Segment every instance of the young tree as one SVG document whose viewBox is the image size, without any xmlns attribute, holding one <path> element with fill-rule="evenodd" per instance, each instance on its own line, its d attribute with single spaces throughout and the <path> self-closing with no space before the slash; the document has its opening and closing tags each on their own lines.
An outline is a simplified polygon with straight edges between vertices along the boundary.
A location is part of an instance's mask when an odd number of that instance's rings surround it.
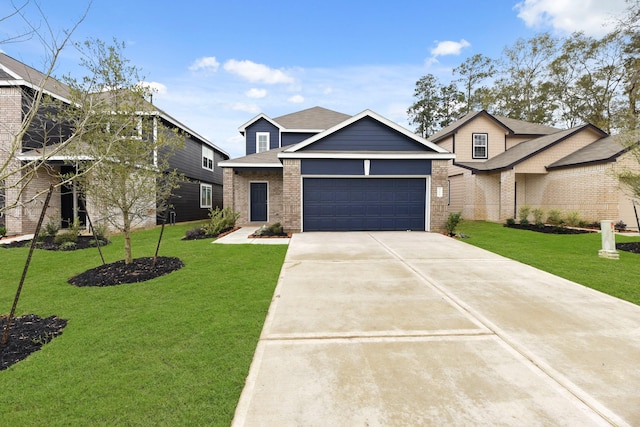
<svg viewBox="0 0 640 427">
<path fill-rule="evenodd" d="M 84 193 L 92 205 L 99 207 L 104 220 L 124 234 L 125 263 L 132 263 L 131 230 L 151 215 L 155 219 L 156 208 L 163 210 L 171 191 L 179 185 L 180 178 L 176 172 L 169 170 L 168 160 L 174 150 L 184 144 L 184 136 L 163 124 L 160 112 L 147 100 L 151 93 L 149 87 L 143 84 L 137 68 L 130 65 L 128 60 L 123 57 L 124 44 L 116 42 L 109 46 L 98 40 L 90 40 L 80 47 L 85 56 L 81 64 L 88 70 L 88 76 L 79 81 L 68 77 L 67 82 L 71 90 L 71 98 L 77 109 L 71 110 L 64 119 L 72 122 L 75 129 L 81 129 L 82 143 L 76 147 L 75 157 L 80 174 L 77 178 Z M 90 119 L 76 123 L 76 117 L 84 118 L 87 114 Z"/>
<path fill-rule="evenodd" d="M 416 101 L 407 111 L 410 123 L 416 125 L 416 132 L 424 138 L 433 133 L 437 130 L 438 123 L 439 93 L 441 89 L 441 85 L 436 77 L 431 74 L 427 74 L 419 79 L 416 83 L 416 87 L 414 91 L 414 97 Z"/>
</svg>

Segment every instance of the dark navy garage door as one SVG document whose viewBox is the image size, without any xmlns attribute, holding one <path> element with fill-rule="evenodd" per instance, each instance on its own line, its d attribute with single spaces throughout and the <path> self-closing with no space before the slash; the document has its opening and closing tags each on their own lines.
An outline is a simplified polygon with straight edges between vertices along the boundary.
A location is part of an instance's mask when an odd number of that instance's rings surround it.
<svg viewBox="0 0 640 427">
<path fill-rule="evenodd" d="M 426 182 L 425 178 L 303 178 L 303 231 L 358 231 L 425 230 Z"/>
</svg>

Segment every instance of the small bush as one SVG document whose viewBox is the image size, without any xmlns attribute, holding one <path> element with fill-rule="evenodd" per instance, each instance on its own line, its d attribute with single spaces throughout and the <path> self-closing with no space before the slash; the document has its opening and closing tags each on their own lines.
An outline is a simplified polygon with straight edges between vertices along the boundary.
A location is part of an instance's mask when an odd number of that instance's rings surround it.
<svg viewBox="0 0 640 427">
<path fill-rule="evenodd" d="M 462 221 L 462 215 L 461 211 L 456 213 L 450 213 L 448 217 L 447 221 L 445 225 L 445 229 L 449 236 L 453 236 L 455 235 L 455 231 L 457 227 Z"/>
<path fill-rule="evenodd" d="M 572 211 L 567 214 L 566 219 L 566 224 L 569 226 L 574 227 L 578 226 L 578 225 L 580 221 L 580 215 L 578 211 Z"/>
<path fill-rule="evenodd" d="M 56 244 L 61 246 L 69 242 L 75 243 L 78 239 L 78 234 L 72 230 L 70 230 L 59 234 L 55 236 L 54 241 Z"/>
<path fill-rule="evenodd" d="M 285 234 L 282 225 L 278 222 L 268 226 L 263 226 L 259 229 L 254 232 L 254 235 L 261 236 L 279 236 Z"/>
<path fill-rule="evenodd" d="M 200 227 L 199 227 L 188 230 L 185 234 L 185 239 L 188 240 L 200 239 L 206 237 L 206 233 L 204 229 Z"/>
<path fill-rule="evenodd" d="M 621 220 L 619 220 L 619 221 L 615 223 L 615 229 L 618 231 L 623 231 L 627 228 L 627 224 L 625 223 Z"/>
<path fill-rule="evenodd" d="M 543 218 L 544 216 L 544 210 L 540 208 L 536 208 L 531 211 L 534 219 L 534 224 L 538 227 L 544 226 Z"/>
<path fill-rule="evenodd" d="M 61 244 L 60 245 L 60 249 L 63 250 L 74 250 L 76 247 L 76 243 L 72 241 L 66 241 Z"/>
<path fill-rule="evenodd" d="M 105 223 L 100 223 L 96 224 L 93 224 L 93 231 L 97 239 L 104 240 L 108 239 L 108 225 Z"/>
<path fill-rule="evenodd" d="M 210 220 L 203 226 L 203 228 L 208 236 L 216 236 L 224 231 L 235 227 L 236 222 L 240 215 L 238 212 L 234 212 L 232 209 L 228 208 L 222 210 L 219 208 L 209 210 L 209 216 Z"/>
<path fill-rule="evenodd" d="M 49 218 L 48 222 L 45 224 L 44 231 L 43 230 L 44 237 L 52 237 L 56 236 L 56 235 L 60 229 L 60 223 L 58 219 L 56 218 Z"/>
<path fill-rule="evenodd" d="M 507 218 L 506 223 L 507 226 L 514 226 L 516 223 L 515 219 L 513 218 Z"/>
<path fill-rule="evenodd" d="M 529 224 L 528 217 L 531 211 L 531 207 L 524 205 L 526 206 L 521 206 L 519 210 L 518 211 L 518 217 L 520 221 L 520 224 L 524 225 L 528 225 Z"/>
<path fill-rule="evenodd" d="M 564 223 L 564 220 L 563 220 L 561 211 L 556 209 L 551 209 L 548 213 L 547 222 L 554 225 L 560 225 Z"/>
<path fill-rule="evenodd" d="M 93 239 L 89 240 L 89 246 L 92 247 L 96 247 L 98 246 L 98 242 L 101 247 L 106 245 L 107 243 L 107 241 L 103 239 Z"/>
<path fill-rule="evenodd" d="M 5 236 L 6 234 L 6 227 L 2 226 L 0 226 L 0 237 Z"/>
</svg>

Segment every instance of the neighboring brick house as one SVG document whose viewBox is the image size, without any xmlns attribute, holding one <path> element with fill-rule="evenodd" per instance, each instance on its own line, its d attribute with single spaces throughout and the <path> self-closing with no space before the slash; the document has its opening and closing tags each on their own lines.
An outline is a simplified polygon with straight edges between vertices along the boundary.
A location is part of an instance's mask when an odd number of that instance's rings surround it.
<svg viewBox="0 0 640 427">
<path fill-rule="evenodd" d="M 456 160 L 450 162 L 448 172 L 450 189 L 449 212 L 462 212 L 464 219 L 503 222 L 509 218 L 517 218 L 520 207 L 542 208 L 546 213 L 553 208 L 565 214 L 576 211 L 584 221 L 621 220 L 631 228 L 638 228 L 632 199 L 620 186 L 615 174 L 625 168 L 633 168 L 638 166 L 618 140 L 593 125 L 587 124 L 564 130 L 507 118 L 481 111 L 470 113 L 428 138 L 433 143 L 456 154 Z"/>
<path fill-rule="evenodd" d="M 219 163 L 224 170 L 224 205 L 240 213 L 239 223 L 257 225 L 280 222 L 287 231 L 424 230 L 442 230 L 447 216 L 447 162 L 454 158 L 453 154 L 433 144 L 370 110 L 351 116 L 319 107 L 309 109 L 275 118 L 260 114 L 238 128 L 246 143 L 246 156 Z"/>
<path fill-rule="evenodd" d="M 7 170 L 17 170 L 27 162 L 41 159 L 39 147 L 63 142 L 66 129 L 43 136 L 40 127 L 32 126 L 23 136 L 18 150 L 14 150 L 11 146 L 21 126 L 34 92 L 44 83 L 44 94 L 60 101 L 65 105 L 69 104 L 68 88 L 62 83 L 52 78 L 46 79 L 42 73 L 0 52 L 0 164 L 7 162 Z M 170 128 L 180 130 L 186 134 L 185 146 L 178 149 L 169 160 L 170 168 L 175 168 L 189 180 L 175 190 L 171 201 L 177 221 L 187 221 L 207 218 L 209 207 L 222 206 L 222 170 L 216 166 L 218 162 L 230 158 L 227 153 L 161 110 L 153 107 L 153 111 L 144 115 L 152 120 L 158 121 Z M 56 186 L 47 214 L 51 218 L 59 218 L 63 227 L 68 226 L 69 219 L 79 217 L 82 221 L 85 215 L 77 200 L 83 196 L 72 186 L 59 186 L 59 175 L 72 169 L 69 158 L 59 154 L 48 158 L 46 167 L 41 167 L 24 189 L 14 184 L 23 176 L 19 173 L 11 174 L 0 188 L 4 189 L 0 194 L 0 207 L 17 206 L 5 210 L 2 218 L 10 235 L 34 233 L 44 196 L 38 197 L 41 202 L 27 203 L 35 196 L 45 191 L 51 183 Z M 141 225 L 153 225 L 162 219 L 156 217 L 155 207 L 151 207 L 148 216 Z M 99 218 L 101 213 L 92 211 L 92 205 L 86 204 L 92 218 Z M 44 112 L 39 112 L 38 121 L 47 120 Z"/>
</svg>

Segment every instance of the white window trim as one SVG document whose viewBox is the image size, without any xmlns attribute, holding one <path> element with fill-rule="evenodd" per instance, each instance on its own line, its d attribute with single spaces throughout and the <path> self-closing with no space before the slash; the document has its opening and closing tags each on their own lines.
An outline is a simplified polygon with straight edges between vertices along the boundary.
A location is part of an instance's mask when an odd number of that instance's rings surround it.
<svg viewBox="0 0 640 427">
<path fill-rule="evenodd" d="M 488 134 L 486 133 L 473 133 L 472 136 L 472 158 L 475 159 L 487 159 L 488 157 Z M 476 153 L 476 147 L 483 147 L 484 149 L 485 155 L 483 156 L 477 156 Z M 476 136 L 484 136 L 484 141 L 482 145 L 480 144 L 476 144 Z"/>
<path fill-rule="evenodd" d="M 267 151 L 270 149 L 270 133 L 268 132 L 256 132 L 256 153 Z M 265 150 L 260 150 L 259 142 L 260 140 L 260 136 L 266 136 L 266 145 Z"/>
<path fill-rule="evenodd" d="M 202 150 L 201 163 L 202 168 L 211 171 L 215 170 L 214 169 L 214 150 L 211 148 L 203 144 L 202 146 Z M 204 165 L 204 161 L 206 158 L 208 162 L 207 166 Z M 206 155 L 210 153 L 211 157 Z M 209 164 L 211 165 L 209 168 Z"/>
<path fill-rule="evenodd" d="M 205 184 L 201 183 L 200 186 L 200 208 L 212 208 L 212 185 L 210 184 Z M 203 204 L 203 190 L 208 190 L 208 204 L 206 203 Z"/>
</svg>

